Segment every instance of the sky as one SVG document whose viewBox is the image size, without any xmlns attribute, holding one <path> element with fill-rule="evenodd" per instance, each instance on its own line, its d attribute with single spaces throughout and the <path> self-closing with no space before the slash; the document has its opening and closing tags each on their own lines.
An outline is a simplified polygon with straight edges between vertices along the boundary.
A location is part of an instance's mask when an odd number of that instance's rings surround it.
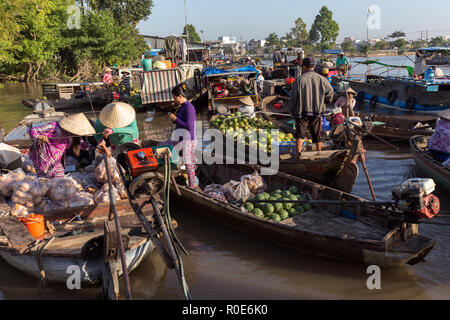
<svg viewBox="0 0 450 320">
<path fill-rule="evenodd" d="M 382 38 L 397 30 L 405 32 L 408 40 L 420 39 L 421 31 L 429 30 L 429 38 L 440 35 L 450 36 L 450 0 L 444 0 L 340 0 L 316 1 L 294 0 L 271 1 L 267 0 L 229 0 L 225 1 L 209 0 L 187 0 L 187 9 L 188 23 L 194 25 L 202 40 L 216 40 L 220 36 L 236 36 L 238 40 L 264 39 L 273 31 L 281 37 L 293 27 L 296 19 L 301 17 L 309 29 L 321 7 L 325 4 L 333 13 L 333 18 L 339 25 L 340 31 L 337 43 L 343 42 L 344 37 L 351 36 L 357 39 L 366 39 L 366 13 L 369 5 L 377 5 L 381 11 L 381 30 L 369 30 L 369 38 Z M 184 0 L 153 0 L 154 6 L 150 17 L 138 25 L 141 35 L 168 36 L 172 34 L 181 34 L 185 23 Z"/>
</svg>

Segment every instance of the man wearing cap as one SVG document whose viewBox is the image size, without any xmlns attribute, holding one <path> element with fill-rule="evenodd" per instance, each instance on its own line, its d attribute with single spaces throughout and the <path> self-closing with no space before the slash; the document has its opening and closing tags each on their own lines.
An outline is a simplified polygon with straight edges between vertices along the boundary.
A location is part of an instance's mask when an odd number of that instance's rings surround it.
<svg viewBox="0 0 450 320">
<path fill-rule="evenodd" d="M 83 113 L 78 114 L 74 114 L 62 119 L 58 122 L 52 122 L 42 126 L 30 128 L 29 133 L 32 143 L 29 155 L 36 169 L 36 173 L 38 177 L 56 178 L 63 178 L 65 175 L 65 170 L 62 161 L 66 151 L 72 148 L 73 153 L 78 157 L 80 154 L 80 140 L 71 136 L 88 136 L 96 133 L 89 121 Z M 75 139 L 79 143 L 74 143 Z"/>
<path fill-rule="evenodd" d="M 139 132 L 136 119 L 136 114 L 134 108 L 128 104 L 121 102 L 114 102 L 103 108 L 97 121 L 95 122 L 94 127 L 97 134 L 95 137 L 99 145 L 105 144 L 104 139 L 109 139 L 111 143 L 111 148 L 113 149 L 125 143 L 137 143 L 139 138 Z"/>
<path fill-rule="evenodd" d="M 303 148 L 303 145 L 307 138 L 307 129 L 309 128 L 312 137 L 312 141 L 316 144 L 318 152 L 322 150 L 322 123 L 321 116 L 325 110 L 326 104 L 331 103 L 334 95 L 334 91 L 328 80 L 314 71 L 315 66 L 314 59 L 310 57 L 305 57 L 302 62 L 302 75 L 295 80 L 290 98 L 288 104 L 290 112 L 296 122 L 296 129 L 297 149 L 299 156 Z"/>
<path fill-rule="evenodd" d="M 334 106 L 337 108 L 341 108 L 342 110 L 342 114 L 346 117 L 353 117 L 355 116 L 354 111 L 353 111 L 356 104 L 356 99 L 355 101 L 354 97 L 356 93 L 352 88 L 348 88 L 346 92 L 346 95 L 340 97 L 336 102 Z"/>
<path fill-rule="evenodd" d="M 350 64 L 348 59 L 345 55 L 344 52 L 341 52 L 338 57 L 336 61 L 336 66 L 339 71 L 340 72 L 345 76 L 347 76 L 347 73 L 349 69 Z"/>
</svg>

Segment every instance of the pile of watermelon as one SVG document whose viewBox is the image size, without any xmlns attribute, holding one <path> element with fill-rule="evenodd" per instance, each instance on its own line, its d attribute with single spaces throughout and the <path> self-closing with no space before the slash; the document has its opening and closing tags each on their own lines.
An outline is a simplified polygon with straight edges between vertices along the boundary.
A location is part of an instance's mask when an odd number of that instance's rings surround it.
<svg viewBox="0 0 450 320">
<path fill-rule="evenodd" d="M 262 202 L 257 204 L 249 203 L 244 204 L 244 208 L 247 212 L 252 214 L 259 218 L 276 222 L 279 222 L 295 216 L 300 215 L 307 211 L 311 210 L 312 206 L 309 204 L 281 203 L 266 203 Z M 304 200 L 304 199 L 300 193 L 298 187 L 292 186 L 283 191 L 278 189 L 270 193 L 264 192 L 255 195 L 254 200 Z"/>
</svg>

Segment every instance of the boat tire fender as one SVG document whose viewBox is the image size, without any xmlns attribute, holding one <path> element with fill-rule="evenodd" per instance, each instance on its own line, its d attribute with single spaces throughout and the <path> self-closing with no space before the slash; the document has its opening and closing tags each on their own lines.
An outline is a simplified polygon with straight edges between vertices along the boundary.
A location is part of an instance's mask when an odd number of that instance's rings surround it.
<svg viewBox="0 0 450 320">
<path fill-rule="evenodd" d="M 373 95 L 370 101 L 370 107 L 372 107 L 372 108 L 376 106 L 378 102 L 378 96 L 375 95 L 374 97 Z"/>
<path fill-rule="evenodd" d="M 398 92 L 395 90 L 392 91 L 390 91 L 388 95 L 388 99 L 387 97 L 388 102 L 394 104 L 398 97 Z"/>
<path fill-rule="evenodd" d="M 405 105 L 406 109 L 407 109 L 411 110 L 414 109 L 415 104 L 416 106 L 417 101 L 414 97 L 410 97 L 406 100 Z"/>
</svg>

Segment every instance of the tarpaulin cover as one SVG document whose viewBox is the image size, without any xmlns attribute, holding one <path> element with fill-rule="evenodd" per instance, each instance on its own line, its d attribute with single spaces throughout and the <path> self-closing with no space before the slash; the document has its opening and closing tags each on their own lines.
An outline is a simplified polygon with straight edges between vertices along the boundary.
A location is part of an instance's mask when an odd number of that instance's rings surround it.
<svg viewBox="0 0 450 320">
<path fill-rule="evenodd" d="M 226 70 L 212 67 L 204 69 L 202 73 L 202 76 L 206 76 L 215 74 L 230 73 L 249 72 L 254 72 L 259 74 L 260 71 L 258 70 L 253 66 L 246 66 L 244 67 Z"/>
<path fill-rule="evenodd" d="M 321 51 L 323 52 L 321 53 L 326 54 L 338 55 L 342 52 L 341 50 L 329 49 L 325 49 Z"/>
</svg>

